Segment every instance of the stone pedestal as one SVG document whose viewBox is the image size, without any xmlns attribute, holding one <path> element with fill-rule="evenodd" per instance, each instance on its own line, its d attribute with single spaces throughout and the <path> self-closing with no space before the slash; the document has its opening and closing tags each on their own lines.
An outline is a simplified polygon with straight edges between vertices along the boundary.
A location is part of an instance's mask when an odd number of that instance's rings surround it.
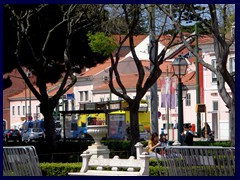
<svg viewBox="0 0 240 180">
<path fill-rule="evenodd" d="M 172 145 L 173 146 L 181 146 L 181 143 L 180 142 L 176 140 Z"/>
<path fill-rule="evenodd" d="M 88 127 L 87 125 L 87 130 L 88 134 L 90 134 L 93 138 L 95 142 L 95 143 L 88 147 L 87 151 L 91 153 L 92 154 L 91 158 L 96 158 L 100 156 L 101 155 L 105 158 L 109 158 L 109 154 L 110 152 L 107 146 L 104 145 L 100 142 L 103 137 L 106 136 L 106 135 L 108 131 L 108 126 L 106 125 L 89 125 Z"/>
</svg>

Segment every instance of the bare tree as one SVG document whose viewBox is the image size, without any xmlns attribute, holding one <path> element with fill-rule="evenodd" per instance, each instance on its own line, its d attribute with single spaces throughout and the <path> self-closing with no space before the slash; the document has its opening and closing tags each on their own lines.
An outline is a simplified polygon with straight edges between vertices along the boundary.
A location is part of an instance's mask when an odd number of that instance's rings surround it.
<svg viewBox="0 0 240 180">
<path fill-rule="evenodd" d="M 127 33 L 119 42 L 119 46 L 114 54 L 110 55 L 111 61 L 111 67 L 109 71 L 110 72 L 109 85 L 111 92 L 125 100 L 128 103 L 130 112 L 130 130 L 131 150 L 131 154 L 135 154 L 135 149 L 134 145 L 139 141 L 139 132 L 138 111 L 140 102 L 144 96 L 151 86 L 155 83 L 162 73 L 161 69 L 159 67 L 163 62 L 166 52 L 173 44 L 175 38 L 177 34 L 177 31 L 169 41 L 168 45 L 163 49 L 155 56 L 152 56 L 153 46 L 158 47 L 159 38 L 160 38 L 164 31 L 164 25 L 166 24 L 167 16 L 163 17 L 165 20 L 157 38 L 151 41 L 151 45 L 149 49 L 149 55 L 150 53 L 149 59 L 152 64 L 153 62 L 153 67 L 148 76 L 145 73 L 144 68 L 141 61 L 138 57 L 135 51 L 134 46 L 135 48 L 133 37 L 135 35 L 135 31 L 140 19 L 139 19 L 141 15 L 143 6 L 138 4 L 136 5 L 126 5 L 122 5 L 123 15 L 125 18 L 125 22 L 127 26 Z M 121 50 L 123 43 L 128 40 L 129 41 L 131 52 L 133 56 L 133 60 L 137 68 L 138 75 L 138 79 L 136 85 L 136 96 L 133 98 L 130 97 L 123 83 L 122 83 L 120 75 L 117 69 L 120 57 L 119 54 Z M 112 82 L 115 77 L 116 81 L 121 90 L 119 92 Z M 143 80 L 146 75 L 147 77 L 146 81 Z"/>
<path fill-rule="evenodd" d="M 192 4 L 186 4 L 182 5 L 164 5 L 166 6 L 158 5 L 158 7 L 169 17 L 173 23 L 174 27 L 178 30 L 180 36 L 187 49 L 198 58 L 200 63 L 205 67 L 217 75 L 217 85 L 219 94 L 229 110 L 230 114 L 229 125 L 229 136 L 232 142 L 232 146 L 235 146 L 235 73 L 231 74 L 227 67 L 228 58 L 231 46 L 235 46 L 235 32 L 231 36 L 227 36 L 231 31 L 233 24 L 235 27 L 235 17 L 234 6 L 225 4 L 223 5 L 209 4 L 205 6 L 201 6 Z M 194 21 L 204 25 L 209 31 L 213 37 L 214 41 L 214 48 L 216 59 L 216 68 L 210 64 L 205 62 L 203 58 L 194 50 L 186 40 L 187 37 L 184 36 L 182 30 L 182 20 L 189 20 Z M 227 92 L 226 85 L 228 85 L 232 93 L 231 95 Z"/>
</svg>

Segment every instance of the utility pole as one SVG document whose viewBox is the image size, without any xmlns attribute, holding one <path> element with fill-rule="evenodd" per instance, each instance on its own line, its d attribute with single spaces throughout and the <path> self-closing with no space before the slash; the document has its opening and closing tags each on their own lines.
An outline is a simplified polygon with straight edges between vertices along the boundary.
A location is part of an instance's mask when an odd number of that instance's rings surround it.
<svg viewBox="0 0 240 180">
<path fill-rule="evenodd" d="M 199 79 L 199 64 L 197 56 L 196 59 L 196 104 L 200 104 L 200 94 Z M 197 133 L 200 137 L 201 135 L 201 123 L 200 114 L 201 113 L 197 112 Z M 198 23 L 195 23 L 195 30 L 196 40 L 195 51 L 198 55 L 199 52 L 198 45 Z"/>
<path fill-rule="evenodd" d="M 171 107 L 168 106 L 168 102 L 166 105 L 167 110 L 166 117 L 167 123 L 167 127 L 166 125 L 168 137 L 169 137 L 169 108 Z M 167 77 L 168 78 L 169 78 L 168 73 L 168 65 L 167 67 L 167 71 L 166 69 Z M 171 93 L 171 80 L 170 82 L 170 95 Z M 170 105 L 171 103 L 171 94 L 170 96 Z"/>
<path fill-rule="evenodd" d="M 149 11 L 150 9 L 149 16 L 150 32 L 149 39 L 149 46 L 150 64 L 150 70 L 151 72 L 158 63 L 157 62 L 158 43 L 155 38 L 155 9 L 154 5 L 150 5 Z M 158 101 L 157 86 L 157 82 L 156 82 L 151 86 L 150 90 L 151 96 L 151 133 L 156 132 L 158 133 L 159 132 L 158 127 Z"/>
<path fill-rule="evenodd" d="M 26 82 L 24 82 L 25 84 L 25 116 L 26 120 L 25 118 L 26 122 L 28 118 L 26 117 L 28 117 L 27 112 L 27 91 Z"/>
<path fill-rule="evenodd" d="M 32 115 L 31 110 L 31 91 L 29 87 L 29 119 Z"/>
<path fill-rule="evenodd" d="M 31 107 L 31 92 L 30 88 L 28 88 L 29 90 L 29 109 L 28 116 L 28 120 L 32 120 Z M 28 79 L 32 78 L 30 77 L 32 76 L 30 71 L 28 69 L 26 73 Z M 25 108 L 27 109 L 27 107 Z M 27 112 L 27 110 L 25 111 Z"/>
</svg>

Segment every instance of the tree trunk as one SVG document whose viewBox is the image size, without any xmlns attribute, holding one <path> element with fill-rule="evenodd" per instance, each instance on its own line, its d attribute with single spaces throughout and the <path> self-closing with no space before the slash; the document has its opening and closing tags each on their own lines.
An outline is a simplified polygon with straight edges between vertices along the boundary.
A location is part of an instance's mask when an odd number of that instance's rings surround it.
<svg viewBox="0 0 240 180">
<path fill-rule="evenodd" d="M 131 148 L 131 155 L 134 156 L 136 155 L 136 152 L 135 145 L 138 141 L 139 143 L 140 138 L 139 131 L 138 113 L 138 108 L 132 107 L 132 109 L 130 109 L 130 130 L 131 134 L 130 132 Z"/>
<path fill-rule="evenodd" d="M 40 105 L 41 114 L 42 113 L 44 117 L 44 125 L 46 137 L 46 141 L 48 149 L 48 152 L 51 153 L 55 151 L 56 149 L 56 138 L 55 125 L 53 115 L 53 108 L 48 108 L 50 107 L 42 103 Z"/>
<path fill-rule="evenodd" d="M 231 146 L 234 147 L 235 147 L 235 102 L 234 98 L 233 98 L 231 106 L 229 109 L 230 110 L 229 114 L 230 112 L 229 123 L 229 130 L 230 128 L 229 134 L 230 132 L 229 137 L 231 141 Z"/>
</svg>

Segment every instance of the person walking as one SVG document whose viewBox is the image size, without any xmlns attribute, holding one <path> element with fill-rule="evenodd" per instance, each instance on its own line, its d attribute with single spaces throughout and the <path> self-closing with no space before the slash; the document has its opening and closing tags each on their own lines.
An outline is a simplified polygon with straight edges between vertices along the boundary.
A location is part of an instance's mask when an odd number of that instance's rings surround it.
<svg viewBox="0 0 240 180">
<path fill-rule="evenodd" d="M 206 138 L 205 135 L 205 127 L 207 127 L 207 135 L 209 135 L 211 131 L 211 129 L 208 123 L 206 122 L 203 128 L 202 129 L 202 137 Z"/>
<path fill-rule="evenodd" d="M 193 144 L 193 138 L 198 136 L 196 133 L 191 131 L 192 126 L 190 125 L 192 124 L 185 124 L 184 127 L 184 131 L 181 135 L 182 139 L 182 145 L 188 146 L 192 146 Z"/>
</svg>

